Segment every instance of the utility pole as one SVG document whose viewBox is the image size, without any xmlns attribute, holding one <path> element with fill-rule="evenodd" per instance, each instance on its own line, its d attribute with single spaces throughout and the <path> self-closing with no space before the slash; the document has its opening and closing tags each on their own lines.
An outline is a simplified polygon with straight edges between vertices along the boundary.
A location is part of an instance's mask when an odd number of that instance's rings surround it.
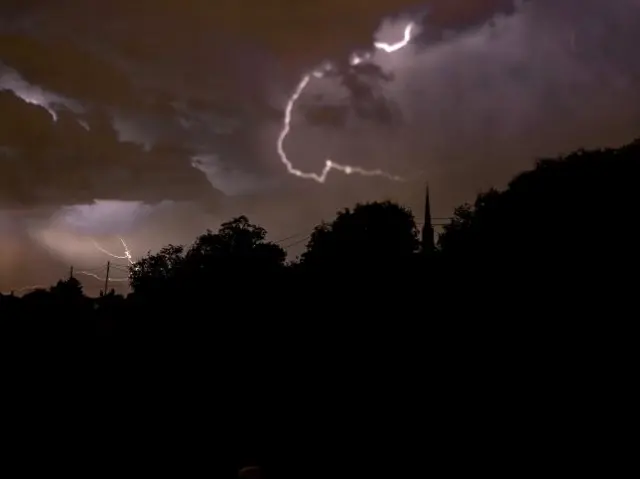
<svg viewBox="0 0 640 479">
<path fill-rule="evenodd" d="M 110 269 L 110 261 L 108 261 L 107 264 L 106 269 L 106 273 L 104 289 L 104 296 L 106 296 L 107 295 L 109 279 Z"/>
<path fill-rule="evenodd" d="M 73 279 L 73 270 L 74 270 L 73 266 L 70 266 L 69 279 Z"/>
</svg>

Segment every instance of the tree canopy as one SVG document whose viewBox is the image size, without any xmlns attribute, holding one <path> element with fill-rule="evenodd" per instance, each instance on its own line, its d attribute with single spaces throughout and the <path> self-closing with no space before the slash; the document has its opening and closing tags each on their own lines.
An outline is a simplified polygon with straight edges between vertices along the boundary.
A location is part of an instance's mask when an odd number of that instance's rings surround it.
<svg viewBox="0 0 640 479">
<path fill-rule="evenodd" d="M 302 264 L 311 268 L 387 268 L 409 260 L 418 249 L 418 229 L 413 214 L 409 209 L 389 201 L 357 204 L 353 210 L 347 208 L 338 212 L 336 217 L 332 222 L 319 224 L 311 234 L 306 250 L 301 257 Z"/>
</svg>

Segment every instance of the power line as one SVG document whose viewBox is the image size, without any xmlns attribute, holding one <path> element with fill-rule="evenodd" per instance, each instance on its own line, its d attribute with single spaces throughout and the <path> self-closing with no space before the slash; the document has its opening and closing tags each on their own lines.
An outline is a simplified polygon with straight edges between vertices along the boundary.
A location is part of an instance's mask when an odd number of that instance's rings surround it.
<svg viewBox="0 0 640 479">
<path fill-rule="evenodd" d="M 105 269 L 105 265 L 93 268 L 86 268 L 82 270 L 82 271 L 91 272 L 97 272 L 101 271 Z M 76 271 L 76 272 L 80 272 L 80 271 Z"/>
<path fill-rule="evenodd" d="M 77 271 L 77 273 L 94 279 L 98 281 L 105 282 L 114 282 L 119 283 L 128 282 L 129 280 L 128 276 L 126 277 L 112 277 L 110 273 L 110 269 L 115 269 L 121 272 L 128 272 L 128 270 L 120 269 L 118 268 L 124 268 L 124 266 L 111 264 L 109 261 L 106 265 L 99 267 L 82 270 Z M 106 270 L 106 274 L 99 274 L 105 272 Z"/>
<path fill-rule="evenodd" d="M 284 249 L 290 248 L 299 244 L 309 239 L 313 233 L 315 226 L 310 232 L 306 234 L 302 232 L 290 235 L 273 242 L 273 243 L 277 244 L 281 244 L 289 240 L 297 238 L 303 235 L 306 235 L 298 240 L 286 245 L 282 245 Z M 446 226 L 451 223 L 431 222 L 432 226 L 437 227 L 441 227 Z M 453 219 L 453 217 L 437 217 L 431 219 L 438 220 L 447 220 L 449 221 Z M 416 226 L 423 226 L 425 222 L 415 222 Z"/>
<path fill-rule="evenodd" d="M 294 234 L 278 240 L 273 242 L 273 243 L 278 244 L 280 244 L 286 241 L 293 239 L 302 235 L 305 234 L 304 232 L 300 233 L 301 232 Z"/>
<path fill-rule="evenodd" d="M 299 240 L 292 243 L 283 247 L 287 248 L 290 248 L 299 244 L 307 240 L 311 237 L 311 234 L 308 234 L 308 235 L 304 237 Z"/>
<path fill-rule="evenodd" d="M 111 266 L 112 269 L 116 269 L 120 271 L 126 272 L 128 273 L 130 268 L 131 267 L 127 266 L 115 264 L 112 263 Z"/>
</svg>

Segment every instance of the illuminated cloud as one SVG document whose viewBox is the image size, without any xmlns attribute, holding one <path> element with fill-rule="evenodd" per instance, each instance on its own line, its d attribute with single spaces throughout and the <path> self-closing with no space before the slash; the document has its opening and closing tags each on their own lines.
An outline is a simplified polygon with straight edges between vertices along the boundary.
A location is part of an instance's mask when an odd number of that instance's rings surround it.
<svg viewBox="0 0 640 479">
<path fill-rule="evenodd" d="M 135 229 L 138 224 L 151 214 L 153 206 L 140 202 L 109 200 L 96 200 L 91 204 L 83 204 L 63 207 L 52 217 L 52 221 L 61 227 L 69 230 L 80 235 L 91 235 L 114 234 L 125 235 Z"/>
<path fill-rule="evenodd" d="M 79 204 L 62 207 L 49 214 L 42 214 L 38 217 L 22 220 L 22 229 L 28 232 L 28 237 L 33 246 L 44 249 L 55 259 L 63 264 L 72 264 L 81 270 L 102 265 L 109 259 L 104 251 L 120 256 L 125 255 L 121 240 L 124 240 L 134 256 L 139 257 L 149 250 L 161 247 L 169 240 L 175 243 L 190 242 L 194 236 L 208 227 L 214 227 L 222 221 L 206 214 L 195 204 L 166 201 L 154 204 L 133 201 L 97 200 L 89 204 Z M 168 235 L 161 229 L 171 222 L 175 227 L 173 234 Z M 111 258 L 115 264 L 127 264 L 127 260 L 123 258 Z"/>
<path fill-rule="evenodd" d="M 276 184 L 272 178 L 260 177 L 249 172 L 236 169 L 230 164 L 224 164 L 216 154 L 201 154 L 192 156 L 192 166 L 196 169 L 203 172 L 213 187 L 218 190 L 229 196 L 234 196 L 246 194 L 254 194 L 261 191 L 266 191 Z"/>
<path fill-rule="evenodd" d="M 19 73 L 5 66 L 0 61 L 0 91 L 11 91 L 18 97 L 27 103 L 44 108 L 51 116 L 54 122 L 58 120 L 58 115 L 56 111 L 59 108 L 65 108 L 75 113 L 81 113 L 83 110 L 80 104 L 72 100 L 45 90 L 37 86 L 30 84 L 21 77 Z"/>
</svg>

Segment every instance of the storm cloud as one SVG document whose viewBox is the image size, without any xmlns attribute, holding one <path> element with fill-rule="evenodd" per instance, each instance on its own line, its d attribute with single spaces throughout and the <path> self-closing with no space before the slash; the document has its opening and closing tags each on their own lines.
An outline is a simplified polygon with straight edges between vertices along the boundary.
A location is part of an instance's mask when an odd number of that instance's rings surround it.
<svg viewBox="0 0 640 479">
<path fill-rule="evenodd" d="M 153 239 L 173 241 L 235 213 L 249 212 L 277 235 L 308 228 L 337 207 L 358 199 L 377 199 L 382 195 L 410 203 L 419 213 L 420 182 L 430 181 L 437 216 L 447 216 L 455 204 L 469 199 L 482 188 L 501 185 L 515 172 L 530 167 L 537 156 L 552 156 L 578 148 L 617 145 L 640 136 L 640 6 L 639 0 L 534 0 L 519 2 L 496 0 L 367 1 L 341 0 L 296 2 L 235 0 L 178 2 L 174 0 L 125 2 L 65 0 L 2 2 L 0 30 L 0 209 L 5 209 L 0 241 L 20 252 L 37 245 L 66 265 L 75 258 L 68 235 L 86 238 L 125 234 L 135 237 L 141 253 L 154 246 Z M 381 168 L 417 182 L 414 189 L 380 180 L 332 176 L 325 186 L 288 176 L 274 149 L 287 100 L 302 75 L 324 66 L 330 69 L 322 79 L 313 79 L 296 104 L 286 150 L 299 169 L 318 172 L 327 158 L 368 168 Z M 408 21 L 417 25 L 410 46 L 392 54 L 373 51 L 373 41 L 399 41 Z M 369 61 L 355 66 L 348 64 L 353 52 L 369 53 Z M 10 282 L 7 258 L 0 266 L 1 288 Z M 92 219 L 78 232 L 78 211 Z M 14 241 L 19 232 L 32 243 Z"/>
</svg>

